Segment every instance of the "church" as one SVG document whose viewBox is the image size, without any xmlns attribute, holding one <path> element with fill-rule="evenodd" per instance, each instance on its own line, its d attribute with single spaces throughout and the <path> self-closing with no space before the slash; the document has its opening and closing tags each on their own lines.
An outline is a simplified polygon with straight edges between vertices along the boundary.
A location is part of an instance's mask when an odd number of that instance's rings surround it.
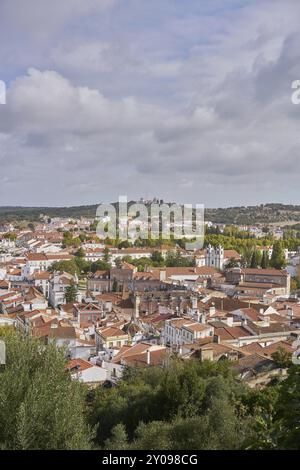
<svg viewBox="0 0 300 470">
<path fill-rule="evenodd" d="M 242 257 L 234 250 L 226 250 L 220 245 L 214 248 L 210 243 L 206 249 L 205 256 L 205 265 L 211 267 L 221 270 L 223 270 L 226 266 L 231 260 L 240 261 Z"/>
</svg>

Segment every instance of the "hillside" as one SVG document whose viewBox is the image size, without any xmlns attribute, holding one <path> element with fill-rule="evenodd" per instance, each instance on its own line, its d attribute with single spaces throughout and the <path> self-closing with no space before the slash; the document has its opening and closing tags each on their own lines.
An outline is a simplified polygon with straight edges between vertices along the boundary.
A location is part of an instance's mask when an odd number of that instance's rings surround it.
<svg viewBox="0 0 300 470">
<path fill-rule="evenodd" d="M 229 224 L 265 224 L 284 223 L 288 224 L 300 222 L 300 205 L 288 205 L 271 203 L 257 206 L 248 206 L 221 208 L 207 208 L 205 211 L 205 219 L 211 222 Z M 0 223 L 25 220 L 29 222 L 36 222 L 40 219 L 41 215 L 45 215 L 49 217 L 70 217 L 76 218 L 83 217 L 94 218 L 96 213 L 97 205 L 85 205 L 83 206 L 61 207 L 22 207 L 4 206 L 0 207 Z M 129 204 L 134 202 L 132 200 Z"/>
</svg>

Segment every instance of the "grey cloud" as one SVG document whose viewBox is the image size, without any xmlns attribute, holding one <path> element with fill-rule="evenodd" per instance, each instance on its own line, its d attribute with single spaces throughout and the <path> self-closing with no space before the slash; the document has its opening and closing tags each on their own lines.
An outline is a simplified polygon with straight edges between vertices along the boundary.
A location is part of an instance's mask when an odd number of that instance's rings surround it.
<svg viewBox="0 0 300 470">
<path fill-rule="evenodd" d="M 29 71 L 19 72 L 9 85 L 7 106 L 0 107 L 0 151 L 1 177 L 0 196 L 3 203 L 52 204 L 76 204 L 116 199 L 120 193 L 127 193 L 129 197 L 156 196 L 187 202 L 204 202 L 207 206 L 285 200 L 297 196 L 300 146 L 299 136 L 300 108 L 290 103 L 290 80 L 300 78 L 297 16 L 300 12 L 300 5 L 292 1 L 280 2 L 260 1 L 251 3 L 244 8 L 229 9 L 222 15 L 213 15 L 208 7 L 200 11 L 192 0 L 193 10 L 185 14 L 174 6 L 169 10 L 158 1 L 147 5 L 149 20 L 140 5 L 133 13 L 134 20 L 129 25 L 130 8 L 126 15 L 117 0 L 111 8 L 110 2 L 79 2 L 69 0 L 68 7 L 62 6 L 53 17 L 49 6 L 49 29 L 40 46 L 30 38 L 26 44 L 33 55 L 19 62 L 21 69 L 28 60 Z M 22 32 L 29 31 L 31 18 L 16 16 L 10 20 L 14 29 L 21 20 Z M 68 35 L 68 27 L 82 17 L 90 27 L 89 34 L 83 24 L 77 37 L 73 30 Z M 44 11 L 38 10 L 36 14 L 43 24 Z M 109 10 L 114 13 L 115 26 L 110 23 Z M 99 6 L 106 8 L 101 24 Z M 103 29 L 95 35 L 97 20 Z M 157 26 L 153 20 L 161 12 Z M 220 8 L 223 2 L 215 2 L 215 8 Z M 0 59 L 6 50 L 0 46 Z M 129 0 L 129 7 L 139 5 Z"/>
</svg>

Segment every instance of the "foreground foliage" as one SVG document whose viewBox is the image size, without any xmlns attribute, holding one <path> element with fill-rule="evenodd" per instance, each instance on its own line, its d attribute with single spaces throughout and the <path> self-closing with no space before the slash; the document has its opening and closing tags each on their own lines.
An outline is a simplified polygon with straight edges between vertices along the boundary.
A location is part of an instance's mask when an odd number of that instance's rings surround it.
<svg viewBox="0 0 300 470">
<path fill-rule="evenodd" d="M 117 387 L 109 389 L 99 389 L 95 394 L 90 414 L 90 424 L 99 426 L 95 441 L 96 447 L 111 450 L 117 449 L 176 450 L 198 450 L 213 449 L 217 450 L 242 449 L 300 449 L 300 370 L 298 366 L 290 367 L 287 380 L 280 382 L 275 381 L 263 390 L 252 389 L 237 380 L 229 363 L 225 362 L 216 363 L 191 361 L 187 362 L 173 361 L 167 368 L 137 369 L 128 369 Z"/>
<path fill-rule="evenodd" d="M 45 346 L 36 340 L 22 338 L 17 334 L 5 334 L 7 353 L 7 363 L 0 373 L 0 444 L 3 449 L 90 449 L 93 434 L 86 422 L 85 413 L 85 397 L 86 391 L 80 383 L 72 381 L 65 369 L 65 361 L 63 351 L 59 351 L 55 346 Z"/>
<path fill-rule="evenodd" d="M 103 387 L 90 391 L 80 383 L 71 380 L 70 374 L 65 370 L 65 353 L 52 345 L 45 345 L 36 340 L 22 337 L 9 328 L 1 328 L 0 334 L 5 340 L 7 351 L 7 365 L 0 370 L 0 449 L 106 449 L 110 450 L 139 449 L 153 450 L 252 449 L 300 449 L 300 366 L 291 366 L 288 371 L 288 378 L 282 382 L 275 381 L 263 390 L 252 389 L 237 379 L 230 363 L 223 361 L 219 363 L 173 360 L 164 367 L 140 368 L 128 368 L 116 387 L 108 388 Z M 286 365 L 285 357 L 279 356 L 282 366 Z"/>
<path fill-rule="evenodd" d="M 242 447 L 243 443 L 251 433 L 250 422 L 253 418 L 246 413 L 246 409 L 243 405 L 243 399 L 247 394 L 248 388 L 236 380 L 228 364 L 224 362 L 220 364 L 173 361 L 166 370 L 157 368 L 149 369 L 128 369 L 119 386 L 111 389 L 100 389 L 96 392 L 90 418 L 92 424 L 99 424 L 96 441 L 99 446 L 110 449 L 123 448 L 146 449 L 236 449 Z"/>
</svg>

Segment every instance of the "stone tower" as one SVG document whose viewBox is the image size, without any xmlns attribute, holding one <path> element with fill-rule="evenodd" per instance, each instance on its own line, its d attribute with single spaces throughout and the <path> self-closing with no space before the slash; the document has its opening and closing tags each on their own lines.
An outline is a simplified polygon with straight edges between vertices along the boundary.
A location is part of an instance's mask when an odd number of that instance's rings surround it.
<svg viewBox="0 0 300 470">
<path fill-rule="evenodd" d="M 139 294 L 136 293 L 134 297 L 134 306 L 133 319 L 136 320 L 139 318 L 140 304 L 141 300 Z"/>
</svg>

